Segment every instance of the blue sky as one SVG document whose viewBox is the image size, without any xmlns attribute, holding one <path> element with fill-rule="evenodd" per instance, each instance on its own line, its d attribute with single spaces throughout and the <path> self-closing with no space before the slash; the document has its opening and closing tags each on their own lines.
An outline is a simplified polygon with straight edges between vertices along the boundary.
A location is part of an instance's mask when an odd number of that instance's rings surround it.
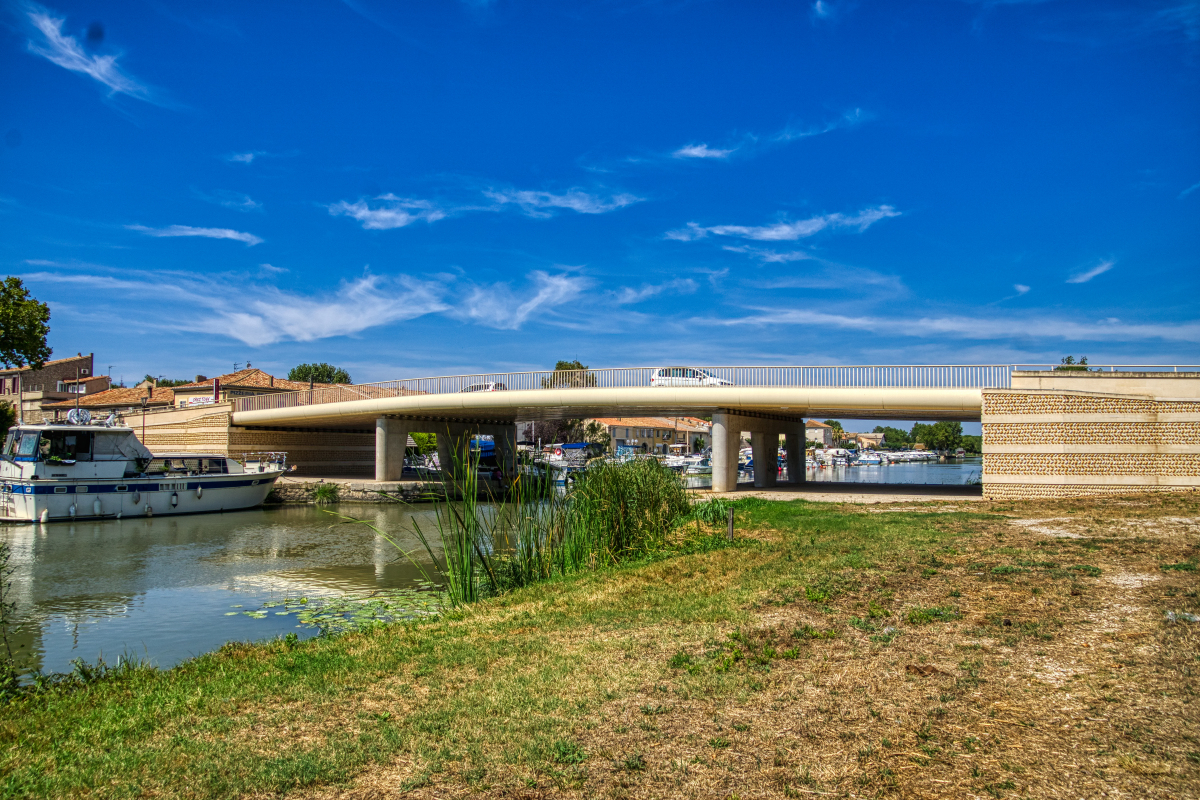
<svg viewBox="0 0 1200 800">
<path fill-rule="evenodd" d="M 476 371 L 538 369 L 575 357 L 590 365 L 1057 362 L 1066 353 L 1105 363 L 1200 362 L 1200 4 L 1193 2 L 619 2 L 346 2 L 184 4 L 133 0 L 121 3 L 8 3 L 0 24 L 0 262 L 53 308 L 51 342 L 57 356 L 90 351 L 117 377 L 214 375 L 247 361 L 280 374 L 298 362 L 327 361 L 346 367 L 357 381 Z"/>
</svg>

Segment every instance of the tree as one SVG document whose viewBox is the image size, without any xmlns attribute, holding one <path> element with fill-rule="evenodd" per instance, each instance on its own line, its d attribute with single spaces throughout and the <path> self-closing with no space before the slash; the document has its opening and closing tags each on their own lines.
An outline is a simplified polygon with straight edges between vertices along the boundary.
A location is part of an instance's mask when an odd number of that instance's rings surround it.
<svg viewBox="0 0 1200 800">
<path fill-rule="evenodd" d="M 542 379 L 542 388 L 566 388 L 593 387 L 597 385 L 596 375 L 588 371 L 588 367 L 577 360 L 571 361 L 558 360 L 555 365 L 554 372 L 549 378 Z"/>
<path fill-rule="evenodd" d="M 923 441 L 928 446 L 934 449 L 944 451 L 956 450 L 962 443 L 962 426 L 960 422 L 942 421 L 930 426 L 923 426 L 927 429 L 926 437 Z"/>
<path fill-rule="evenodd" d="M 584 441 L 589 443 L 601 445 L 605 450 L 611 445 L 611 437 L 606 428 L 603 424 L 595 421 L 591 421 L 587 425 L 584 431 Z"/>
<path fill-rule="evenodd" d="M 834 445 L 840 445 L 845 440 L 845 432 L 839 420 L 830 419 L 823 422 L 831 428 L 831 437 Z"/>
<path fill-rule="evenodd" d="M 436 434 L 432 433 L 412 433 L 410 435 L 417 445 L 416 449 L 418 454 L 423 455 L 431 454 L 437 450 L 437 443 Z"/>
<path fill-rule="evenodd" d="M 5 435 L 10 427 L 17 422 L 17 413 L 15 407 L 11 404 L 7 402 L 0 402 L 0 435 Z"/>
<path fill-rule="evenodd" d="M 905 448 L 911 444 L 911 440 L 908 433 L 900 429 L 889 426 L 875 426 L 874 433 L 884 433 L 883 443 L 886 447 L 893 448 Z"/>
<path fill-rule="evenodd" d="M 1053 367 L 1054 371 L 1075 371 L 1084 372 L 1088 371 L 1088 357 L 1082 356 L 1077 362 L 1073 356 L 1068 355 L 1062 358 L 1059 366 Z"/>
<path fill-rule="evenodd" d="M 963 435 L 961 445 L 965 452 L 973 454 L 978 454 L 982 452 L 982 437 L 977 435 Z"/>
<path fill-rule="evenodd" d="M 147 374 L 142 381 L 153 383 L 157 387 L 174 387 L 188 384 L 194 382 L 187 379 L 172 379 L 157 377 Z"/>
<path fill-rule="evenodd" d="M 13 366 L 27 366 L 37 369 L 42 368 L 53 352 L 46 342 L 49 329 L 50 312 L 47 304 L 39 302 L 31 296 L 19 278 L 8 276 L 0 286 L 0 359 L 6 368 Z"/>
<path fill-rule="evenodd" d="M 540 420 L 527 424 L 522 433 L 522 440 L 536 442 L 540 439 L 542 444 L 578 442 L 583 441 L 585 432 L 581 420 L 574 419 L 570 420 Z"/>
<path fill-rule="evenodd" d="M 322 361 L 321 363 L 301 364 L 291 369 L 287 376 L 289 380 L 300 382 L 309 382 L 327 384 L 352 384 L 352 379 L 347 371 Z"/>
<path fill-rule="evenodd" d="M 693 439 L 692 446 L 692 451 L 695 453 L 700 453 L 704 448 L 704 441 L 702 437 L 698 436 Z"/>
</svg>

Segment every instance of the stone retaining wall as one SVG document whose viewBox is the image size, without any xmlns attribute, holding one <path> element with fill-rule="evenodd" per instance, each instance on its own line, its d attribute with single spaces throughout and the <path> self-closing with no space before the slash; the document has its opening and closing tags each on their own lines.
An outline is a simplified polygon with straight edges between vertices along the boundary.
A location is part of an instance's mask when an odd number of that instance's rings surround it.
<svg viewBox="0 0 1200 800">
<path fill-rule="evenodd" d="M 985 389 L 982 412 L 983 448 L 983 494 L 987 499 L 1028 499 L 1145 492 L 1200 490 L 1200 402 L 1193 400 L 1048 389 Z"/>
<path fill-rule="evenodd" d="M 444 498 L 444 491 L 441 484 L 408 481 L 385 484 L 371 483 L 322 483 L 316 482 L 278 483 L 267 499 L 267 504 L 315 504 L 317 486 L 336 486 L 338 490 L 338 502 L 345 502 L 386 504 L 404 502 L 408 503 L 425 502 Z"/>
</svg>

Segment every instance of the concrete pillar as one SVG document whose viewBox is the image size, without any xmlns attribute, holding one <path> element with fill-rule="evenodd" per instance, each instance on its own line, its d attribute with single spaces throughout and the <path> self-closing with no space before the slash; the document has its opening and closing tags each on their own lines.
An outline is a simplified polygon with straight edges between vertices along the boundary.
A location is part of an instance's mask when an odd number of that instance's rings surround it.
<svg viewBox="0 0 1200 800">
<path fill-rule="evenodd" d="M 790 483 L 797 484 L 805 482 L 806 478 L 805 464 L 806 446 L 805 432 L 786 433 L 787 469 Z"/>
<path fill-rule="evenodd" d="M 739 417 L 718 411 L 712 417 L 712 487 L 714 492 L 731 492 L 736 490 L 738 473 L 738 454 L 741 431 Z"/>
<path fill-rule="evenodd" d="M 473 430 L 472 426 L 460 423 L 447 423 L 437 427 L 437 444 L 440 470 L 446 475 L 451 475 L 466 462 L 469 452 L 469 440 Z"/>
<path fill-rule="evenodd" d="M 375 455 L 375 481 L 399 481 L 402 477 L 406 445 L 413 423 L 409 421 L 392 419 L 381 417 L 376 420 Z"/>
<path fill-rule="evenodd" d="M 499 427 L 493 435 L 495 440 L 497 460 L 505 477 L 509 482 L 517 477 L 516 462 L 517 451 L 516 446 L 517 437 L 516 424 Z"/>
<path fill-rule="evenodd" d="M 754 487 L 759 488 L 769 488 L 777 485 L 778 469 L 778 434 L 753 431 L 751 435 L 751 442 L 754 464 Z"/>
</svg>

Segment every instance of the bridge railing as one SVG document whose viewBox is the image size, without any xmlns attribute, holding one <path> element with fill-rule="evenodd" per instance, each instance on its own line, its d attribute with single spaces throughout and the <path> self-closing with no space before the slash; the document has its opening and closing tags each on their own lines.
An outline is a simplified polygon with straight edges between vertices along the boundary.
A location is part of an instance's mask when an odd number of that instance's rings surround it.
<svg viewBox="0 0 1200 800">
<path fill-rule="evenodd" d="M 406 396 L 476 392 L 584 388 L 609 388 L 714 386 L 827 388 L 1007 388 L 1011 386 L 1012 365 L 959 365 L 911 366 L 752 366 L 611 368 L 580 370 L 558 370 L 431 377 L 339 386 L 234 399 L 234 412 L 285 408 L 341 402 Z"/>
<path fill-rule="evenodd" d="M 1104 373 L 1117 372 L 1172 373 L 1193 373 L 1200 372 L 1200 365 L 1108 365 L 1076 364 L 1066 365 L 1061 364 L 1019 364 L 1011 366 L 1014 372 L 1032 371 L 1049 372 L 1097 372 Z"/>
</svg>

